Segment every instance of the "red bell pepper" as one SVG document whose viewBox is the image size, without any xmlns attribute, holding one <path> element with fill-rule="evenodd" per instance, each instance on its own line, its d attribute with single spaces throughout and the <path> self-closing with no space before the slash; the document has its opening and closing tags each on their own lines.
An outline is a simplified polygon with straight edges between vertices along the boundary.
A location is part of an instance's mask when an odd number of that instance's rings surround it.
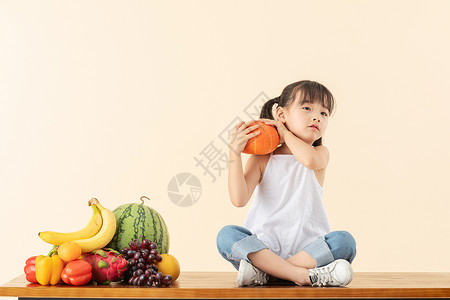
<svg viewBox="0 0 450 300">
<path fill-rule="evenodd" d="M 92 268 L 90 264 L 86 261 L 77 259 L 78 260 L 71 261 L 65 266 L 61 274 L 61 278 L 65 283 L 70 285 L 79 286 L 87 284 L 91 280 L 92 274 Z"/>
<path fill-rule="evenodd" d="M 30 282 L 37 283 L 35 265 L 35 263 L 37 256 L 33 256 L 29 258 L 28 258 L 24 267 L 24 272 L 26 275 L 26 279 Z"/>
</svg>

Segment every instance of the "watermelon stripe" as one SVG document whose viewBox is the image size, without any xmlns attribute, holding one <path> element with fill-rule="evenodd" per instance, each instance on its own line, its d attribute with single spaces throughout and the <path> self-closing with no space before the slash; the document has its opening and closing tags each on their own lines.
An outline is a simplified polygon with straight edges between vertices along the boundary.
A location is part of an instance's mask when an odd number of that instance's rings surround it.
<svg viewBox="0 0 450 300">
<path fill-rule="evenodd" d="M 164 234 L 163 234 L 162 230 L 162 226 L 159 227 L 160 234 L 157 245 L 163 245 Z M 163 222 L 161 216 L 160 217 L 159 213 L 156 213 L 157 216 L 160 223 L 161 225 Z M 160 248 L 159 252 L 162 253 L 162 246 L 161 249 Z"/>
<path fill-rule="evenodd" d="M 155 217 L 152 210 L 150 210 L 151 219 L 153 224 L 153 228 L 156 228 L 155 219 Z M 152 241 L 158 244 L 157 241 L 157 231 L 154 232 L 154 237 Z"/>
<path fill-rule="evenodd" d="M 143 205 L 141 204 L 142 205 L 137 205 L 137 207 L 136 212 L 137 216 L 135 219 L 134 234 L 135 238 L 137 238 L 139 239 L 142 234 L 143 236 L 143 226 L 145 219 L 145 211 Z"/>
<path fill-rule="evenodd" d="M 116 244 L 117 242 L 122 240 L 125 231 L 126 230 L 122 227 L 124 219 L 130 217 L 131 215 L 132 206 L 123 206 L 123 205 L 118 208 L 119 211 L 123 210 L 123 213 L 121 213 L 119 219 L 115 213 L 117 222 L 116 233 L 113 238 L 112 241 L 113 244 Z M 121 246 L 120 249 L 124 247 L 126 246 Z M 117 250 L 119 250 L 112 247 L 109 247 Z"/>
</svg>

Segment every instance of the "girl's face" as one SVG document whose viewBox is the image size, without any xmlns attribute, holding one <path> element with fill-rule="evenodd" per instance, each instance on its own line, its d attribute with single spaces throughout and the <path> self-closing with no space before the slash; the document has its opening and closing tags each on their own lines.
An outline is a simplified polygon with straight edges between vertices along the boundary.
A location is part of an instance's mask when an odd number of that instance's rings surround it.
<svg viewBox="0 0 450 300">
<path fill-rule="evenodd" d="M 317 140 L 323 136 L 327 127 L 329 112 L 327 108 L 322 106 L 320 100 L 317 100 L 312 103 L 310 102 L 305 102 L 302 104 L 298 97 L 297 97 L 290 107 L 286 108 L 278 107 L 276 114 L 278 120 L 282 121 L 288 130 L 291 131 L 294 135 L 311 145 Z"/>
</svg>

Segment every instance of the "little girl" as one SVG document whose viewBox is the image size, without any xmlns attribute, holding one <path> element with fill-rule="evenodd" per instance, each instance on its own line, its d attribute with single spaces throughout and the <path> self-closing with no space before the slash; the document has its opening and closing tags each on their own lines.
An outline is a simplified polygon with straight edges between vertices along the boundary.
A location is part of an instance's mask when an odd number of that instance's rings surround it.
<svg viewBox="0 0 450 300">
<path fill-rule="evenodd" d="M 239 286 L 265 284 L 279 280 L 302 285 L 325 286 L 346 286 L 353 279 L 353 272 L 350 264 L 356 255 L 356 244 L 351 234 L 345 231 L 331 231 L 322 200 L 324 176 L 329 159 L 329 151 L 322 143 L 322 137 L 327 127 L 329 115 L 333 112 L 334 98 L 327 88 L 319 83 L 311 81 L 299 81 L 286 86 L 279 97 L 267 101 L 262 108 L 260 118 L 264 123 L 275 126 L 280 138 L 280 145 L 274 152 L 266 155 L 251 155 L 243 171 L 241 154 L 248 140 L 260 132 L 250 133 L 260 125 L 249 126 L 254 120 L 238 124 L 233 132 L 229 145 L 229 157 L 228 186 L 231 202 L 237 207 L 245 207 L 255 190 L 255 196 L 242 226 L 228 225 L 221 229 L 217 237 L 217 246 L 220 254 L 238 270 L 237 282 Z M 277 103 L 275 119 L 272 113 L 272 106 Z"/>
</svg>

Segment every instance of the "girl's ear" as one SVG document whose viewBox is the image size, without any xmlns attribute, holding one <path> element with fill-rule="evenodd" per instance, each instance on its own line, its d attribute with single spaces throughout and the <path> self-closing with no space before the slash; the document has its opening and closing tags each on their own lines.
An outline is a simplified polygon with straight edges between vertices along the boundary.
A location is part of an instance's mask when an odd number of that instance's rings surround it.
<svg viewBox="0 0 450 300">
<path fill-rule="evenodd" d="M 285 114 L 286 112 L 284 108 L 282 107 L 277 107 L 276 112 L 275 119 L 281 121 L 282 123 L 286 123 Z"/>
</svg>

